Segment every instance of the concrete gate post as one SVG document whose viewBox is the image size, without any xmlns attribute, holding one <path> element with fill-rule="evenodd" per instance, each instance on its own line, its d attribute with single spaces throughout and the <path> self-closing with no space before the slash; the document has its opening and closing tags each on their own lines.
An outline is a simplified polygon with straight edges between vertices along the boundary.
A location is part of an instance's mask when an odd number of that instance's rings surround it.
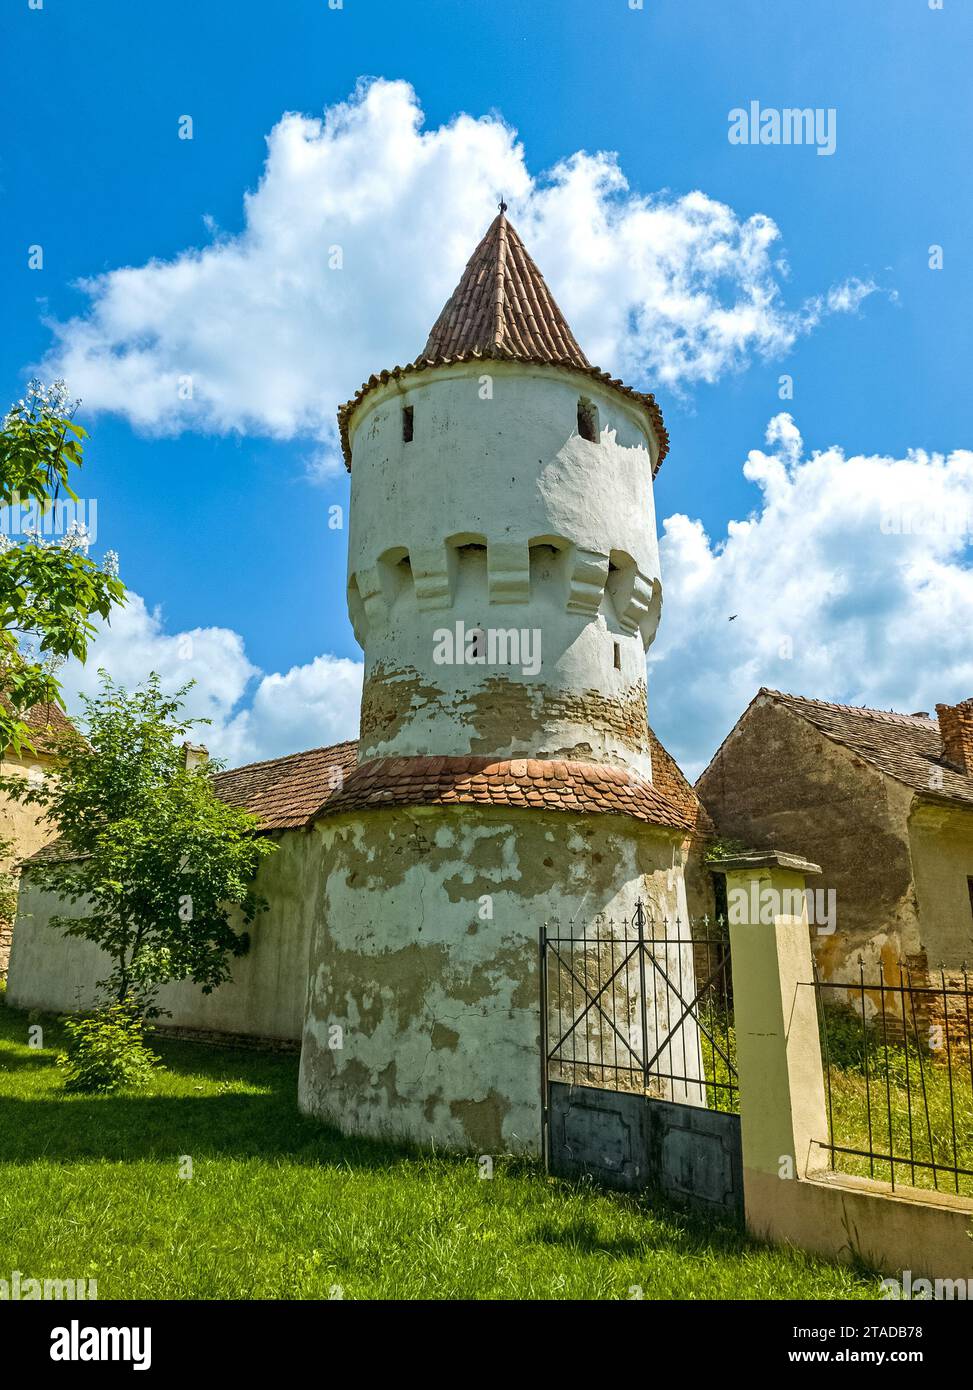
<svg viewBox="0 0 973 1390">
<path fill-rule="evenodd" d="M 809 987 L 813 973 L 805 889 L 805 876 L 821 872 L 819 867 L 797 856 L 774 850 L 741 855 L 719 863 L 726 876 L 740 1095 L 745 1203 L 748 1227 L 760 1234 L 776 1224 L 770 1214 L 777 1210 L 789 1182 L 801 1182 L 812 1168 L 823 1166 L 823 1153 L 815 1146 L 829 1137 L 815 991 Z"/>
</svg>

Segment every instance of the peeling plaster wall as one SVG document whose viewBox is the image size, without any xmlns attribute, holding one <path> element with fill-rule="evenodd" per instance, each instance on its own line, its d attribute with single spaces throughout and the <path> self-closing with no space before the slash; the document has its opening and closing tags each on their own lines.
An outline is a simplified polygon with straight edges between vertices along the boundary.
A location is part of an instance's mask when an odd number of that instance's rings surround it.
<svg viewBox="0 0 973 1390">
<path fill-rule="evenodd" d="M 943 966 L 956 970 L 965 963 L 973 965 L 973 909 L 968 882 L 973 876 L 973 809 L 916 801 L 909 824 L 919 910 L 921 944 L 931 968 Z"/>
<path fill-rule="evenodd" d="M 871 979 L 878 969 L 889 984 L 898 983 L 898 960 L 916 958 L 921 948 L 908 825 L 912 793 L 787 709 L 767 699 L 756 703 L 697 783 L 696 790 L 715 823 L 718 836 L 742 841 L 748 848 L 778 848 L 801 855 L 821 866 L 823 873 L 807 880 L 811 890 L 835 891 L 836 931 L 824 935 L 812 925 L 812 949 L 824 979 L 857 980 L 859 954 Z"/>
<path fill-rule="evenodd" d="M 275 837 L 279 849 L 260 864 L 257 885 L 270 904 L 250 928 L 251 946 L 247 954 L 230 962 L 232 979 L 207 996 L 189 982 L 163 988 L 158 1002 L 173 1015 L 161 1021 L 163 1025 L 280 1039 L 299 1039 L 303 1026 L 309 944 L 317 892 L 323 879 L 320 837 L 304 832 L 286 832 Z M 97 1001 L 96 982 L 108 973 L 109 959 L 89 941 L 65 936 L 50 924 L 52 916 L 82 917 L 84 906 L 67 904 L 32 883 L 29 868 L 22 876 L 8 983 L 8 1002 L 18 1008 L 63 1012 L 90 1007 Z"/>
<path fill-rule="evenodd" d="M 575 757 L 651 769 L 646 730 L 644 652 L 653 639 L 662 606 L 651 467 L 658 450 L 645 416 L 629 402 L 586 377 L 540 366 L 483 362 L 426 371 L 373 390 L 354 417 L 349 552 L 349 612 L 366 660 L 360 756 L 489 754 Z M 468 629 L 533 630 L 541 636 L 541 669 L 532 673 L 519 665 L 452 665 L 435 662 L 436 633 L 459 623 Z M 599 441 L 581 439 L 576 427 L 580 397 L 598 408 Z M 412 408 L 414 439 L 402 440 L 402 410 Z M 493 397 L 482 397 L 488 379 Z"/>
<path fill-rule="evenodd" d="M 662 916 L 685 916 L 680 836 L 617 817 L 552 815 L 472 807 L 377 810 L 320 821 L 329 869 L 315 927 L 299 1091 L 300 1108 L 351 1132 L 402 1137 L 475 1152 L 537 1151 L 540 1132 L 540 1046 L 538 938 L 542 923 L 558 918 L 562 933 L 601 914 L 618 922 L 630 917 L 640 895 Z M 492 901 L 492 919 L 481 916 L 484 895 Z"/>
</svg>

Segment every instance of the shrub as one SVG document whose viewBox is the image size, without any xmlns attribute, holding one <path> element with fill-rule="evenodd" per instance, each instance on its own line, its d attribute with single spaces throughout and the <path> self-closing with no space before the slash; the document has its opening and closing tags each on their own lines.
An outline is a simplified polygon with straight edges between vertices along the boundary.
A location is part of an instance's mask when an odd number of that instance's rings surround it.
<svg viewBox="0 0 973 1390">
<path fill-rule="evenodd" d="M 148 1084 L 160 1059 L 145 1045 L 143 1019 L 131 1004 L 117 1002 L 91 1014 L 67 1020 L 64 1027 L 68 1038 L 65 1053 L 58 1060 L 65 1068 L 65 1089 L 72 1092 L 107 1093 L 126 1087 L 138 1088 Z"/>
</svg>

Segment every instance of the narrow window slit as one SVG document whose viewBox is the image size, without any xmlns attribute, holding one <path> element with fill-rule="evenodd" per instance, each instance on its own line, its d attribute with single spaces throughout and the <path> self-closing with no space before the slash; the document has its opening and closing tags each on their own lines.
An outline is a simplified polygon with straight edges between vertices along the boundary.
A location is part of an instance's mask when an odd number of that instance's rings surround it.
<svg viewBox="0 0 973 1390">
<path fill-rule="evenodd" d="M 402 437 L 404 442 L 412 442 L 414 435 L 414 408 L 411 406 L 405 406 L 402 410 Z"/>
<path fill-rule="evenodd" d="M 580 437 L 592 442 L 598 442 L 598 418 L 597 409 L 587 398 L 581 397 L 578 402 L 577 413 L 577 427 Z"/>
</svg>

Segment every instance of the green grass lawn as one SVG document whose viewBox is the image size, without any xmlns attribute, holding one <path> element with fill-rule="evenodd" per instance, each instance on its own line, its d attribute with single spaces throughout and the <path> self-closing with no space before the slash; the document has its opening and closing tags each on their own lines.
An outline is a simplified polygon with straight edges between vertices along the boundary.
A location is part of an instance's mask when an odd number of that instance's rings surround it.
<svg viewBox="0 0 973 1390">
<path fill-rule="evenodd" d="M 499 1160 L 492 1180 L 480 1179 L 476 1162 L 342 1137 L 296 1112 L 296 1057 L 167 1041 L 157 1045 L 166 1067 L 148 1090 L 100 1098 L 66 1095 L 55 1058 L 62 1041 L 56 1021 L 43 1019 L 45 1050 L 28 1048 L 28 1015 L 0 1005 L 0 1277 L 97 1278 L 99 1298 L 329 1298 L 337 1286 L 345 1298 L 442 1299 L 527 1298 L 627 1299 L 634 1296 L 676 1299 L 870 1298 L 879 1296 L 878 1276 L 834 1267 L 795 1251 L 771 1250 L 725 1226 L 636 1199 L 549 1179 L 532 1162 Z M 178 1176 L 183 1155 L 193 1159 L 192 1179 Z"/>
</svg>

